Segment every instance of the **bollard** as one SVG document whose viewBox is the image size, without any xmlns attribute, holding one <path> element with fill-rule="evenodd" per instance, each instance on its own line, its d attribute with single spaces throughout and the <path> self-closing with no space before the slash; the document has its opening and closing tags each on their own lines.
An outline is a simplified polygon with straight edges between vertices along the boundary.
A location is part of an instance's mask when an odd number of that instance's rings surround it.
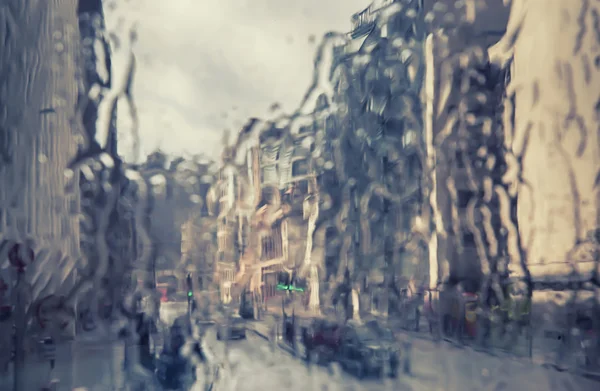
<svg viewBox="0 0 600 391">
<path fill-rule="evenodd" d="M 403 344 L 404 352 L 403 367 L 403 371 L 405 375 L 411 375 L 411 359 L 410 359 L 412 347 L 412 343 L 409 341 L 404 341 Z"/>
<path fill-rule="evenodd" d="M 17 275 L 16 290 L 15 318 L 14 325 L 13 349 L 14 354 L 13 359 L 13 391 L 25 391 L 26 387 L 25 360 L 24 342 L 25 344 L 26 315 L 23 303 L 22 284 L 21 272 Z"/>
<path fill-rule="evenodd" d="M 55 367 L 56 353 L 56 347 L 53 338 L 49 337 L 40 340 L 42 358 L 49 362 L 49 376 L 48 382 L 46 386 L 42 387 L 42 390 L 47 391 L 53 391 L 57 389 L 59 384 L 59 380 L 53 378 L 54 371 Z"/>
</svg>

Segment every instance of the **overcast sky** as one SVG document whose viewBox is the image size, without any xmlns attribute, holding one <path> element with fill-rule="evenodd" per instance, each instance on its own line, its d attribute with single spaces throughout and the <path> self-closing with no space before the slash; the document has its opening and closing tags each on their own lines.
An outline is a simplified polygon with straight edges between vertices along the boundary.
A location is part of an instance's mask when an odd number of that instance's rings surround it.
<svg viewBox="0 0 600 391">
<path fill-rule="evenodd" d="M 134 91 L 140 118 L 141 147 L 143 156 L 158 147 L 169 153 L 206 153 L 213 157 L 219 157 L 221 135 L 224 129 L 230 129 L 235 133 L 250 116 L 264 117 L 268 115 L 270 106 L 277 102 L 286 113 L 296 109 L 311 80 L 315 50 L 323 34 L 329 31 L 349 32 L 351 15 L 369 5 L 370 0 L 215 0 L 211 1 L 185 0 L 132 0 L 126 3 L 120 2 L 114 11 L 106 10 L 109 30 L 136 22 L 139 38 L 134 47 L 138 62 Z M 130 151 L 128 122 L 120 117 L 121 153 L 128 157 Z M 124 117 L 125 110 L 120 110 L 120 116 Z"/>
</svg>

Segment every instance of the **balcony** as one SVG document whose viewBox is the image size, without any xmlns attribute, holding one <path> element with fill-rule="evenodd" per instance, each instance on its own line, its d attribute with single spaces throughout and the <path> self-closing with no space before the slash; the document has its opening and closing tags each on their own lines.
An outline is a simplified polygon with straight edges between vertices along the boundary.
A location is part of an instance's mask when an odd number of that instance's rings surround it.
<svg viewBox="0 0 600 391">
<path fill-rule="evenodd" d="M 375 23 L 376 14 L 372 13 L 372 6 L 369 6 L 364 10 L 352 16 L 352 27 L 351 38 L 355 39 L 368 34 L 374 27 Z"/>
<path fill-rule="evenodd" d="M 270 233 L 261 239 L 261 252 L 260 261 L 266 261 L 280 259 L 283 257 L 283 246 L 281 228 L 278 226 L 272 228 Z"/>
</svg>

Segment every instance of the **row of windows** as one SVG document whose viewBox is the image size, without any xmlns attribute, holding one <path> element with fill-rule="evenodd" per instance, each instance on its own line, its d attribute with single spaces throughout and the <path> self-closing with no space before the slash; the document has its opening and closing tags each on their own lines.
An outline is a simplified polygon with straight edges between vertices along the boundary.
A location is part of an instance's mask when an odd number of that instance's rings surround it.
<svg viewBox="0 0 600 391">
<path fill-rule="evenodd" d="M 261 240 L 261 260 L 263 261 L 275 259 L 283 257 L 283 244 L 281 230 L 280 226 L 272 227 L 270 234 L 264 236 Z"/>
<path fill-rule="evenodd" d="M 227 251 L 233 248 L 234 244 L 235 244 L 231 234 L 225 234 L 223 235 L 218 236 L 218 247 L 219 251 Z"/>
<path fill-rule="evenodd" d="M 266 184 L 277 183 L 279 176 L 277 169 L 277 164 L 275 163 L 273 164 L 264 165 L 261 169 L 261 183 Z M 294 177 L 304 176 L 310 174 L 310 165 L 308 159 L 300 159 L 292 162 L 291 176 Z"/>
<path fill-rule="evenodd" d="M 233 282 L 234 280 L 235 274 L 233 270 L 229 269 L 226 269 L 221 271 L 221 277 L 223 282 Z"/>
</svg>

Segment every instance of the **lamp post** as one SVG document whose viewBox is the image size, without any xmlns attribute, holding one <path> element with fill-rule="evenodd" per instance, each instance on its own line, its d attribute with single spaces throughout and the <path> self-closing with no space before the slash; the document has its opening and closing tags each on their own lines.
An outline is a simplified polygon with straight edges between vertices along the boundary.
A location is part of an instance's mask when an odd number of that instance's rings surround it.
<svg viewBox="0 0 600 391">
<path fill-rule="evenodd" d="M 26 305 L 23 293 L 23 276 L 26 266 L 34 261 L 34 252 L 31 247 L 16 243 L 10 250 L 8 256 L 11 265 L 16 269 L 17 275 L 15 289 L 16 293 L 15 298 L 14 325 L 14 368 L 13 387 L 14 391 L 25 391 L 25 354 L 23 346 L 25 337 L 26 321 Z"/>
</svg>

